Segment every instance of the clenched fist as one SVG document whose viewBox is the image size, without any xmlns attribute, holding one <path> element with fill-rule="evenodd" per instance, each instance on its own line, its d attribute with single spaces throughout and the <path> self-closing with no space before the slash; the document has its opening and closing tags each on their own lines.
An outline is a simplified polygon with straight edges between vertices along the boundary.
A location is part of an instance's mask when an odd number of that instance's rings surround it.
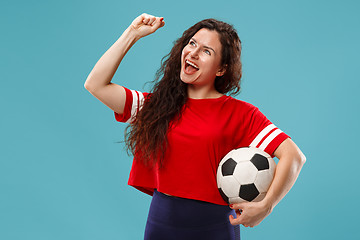
<svg viewBox="0 0 360 240">
<path fill-rule="evenodd" d="M 134 31 L 136 35 L 139 39 L 153 33 L 158 29 L 164 26 L 165 24 L 163 17 L 157 17 L 144 13 L 135 19 L 134 19 L 130 26 L 130 28 Z"/>
</svg>

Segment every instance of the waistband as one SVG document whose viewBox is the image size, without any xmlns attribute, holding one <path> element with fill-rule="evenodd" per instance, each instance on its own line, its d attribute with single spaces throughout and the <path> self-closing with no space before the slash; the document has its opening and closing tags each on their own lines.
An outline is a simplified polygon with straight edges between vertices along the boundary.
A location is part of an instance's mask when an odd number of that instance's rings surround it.
<svg viewBox="0 0 360 240">
<path fill-rule="evenodd" d="M 157 222 L 162 222 L 174 226 L 180 226 L 185 227 L 189 226 L 193 227 L 208 226 L 219 224 L 228 224 L 229 222 L 228 216 L 231 214 L 235 214 L 234 210 L 230 209 L 229 206 L 219 205 L 212 203 L 196 200 L 177 197 L 165 195 L 164 193 L 158 192 L 155 188 L 148 216 L 149 220 L 153 220 Z"/>
</svg>

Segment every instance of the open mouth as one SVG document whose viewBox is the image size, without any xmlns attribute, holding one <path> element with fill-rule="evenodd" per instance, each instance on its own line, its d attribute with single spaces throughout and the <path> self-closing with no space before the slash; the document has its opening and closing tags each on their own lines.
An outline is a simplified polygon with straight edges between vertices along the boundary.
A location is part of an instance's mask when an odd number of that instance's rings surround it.
<svg viewBox="0 0 360 240">
<path fill-rule="evenodd" d="M 185 60 L 185 73 L 190 74 L 194 73 L 199 70 L 199 67 L 194 63 L 188 60 Z"/>
</svg>

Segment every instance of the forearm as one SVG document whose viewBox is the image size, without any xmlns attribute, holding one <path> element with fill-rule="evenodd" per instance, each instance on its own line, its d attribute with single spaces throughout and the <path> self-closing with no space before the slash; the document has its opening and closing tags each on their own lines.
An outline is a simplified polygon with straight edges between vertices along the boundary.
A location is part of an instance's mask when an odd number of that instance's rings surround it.
<svg viewBox="0 0 360 240">
<path fill-rule="evenodd" d="M 114 75 L 122 60 L 131 47 L 133 46 L 138 39 L 129 26 L 123 33 L 120 37 L 103 55 L 98 61 L 90 73 L 85 83 L 85 87 L 95 89 L 95 88 L 108 85 L 111 81 Z"/>
<path fill-rule="evenodd" d="M 295 145 L 293 148 L 289 148 L 289 152 L 287 154 L 283 154 L 279 157 L 279 161 L 277 165 L 273 181 L 265 197 L 264 202 L 272 210 L 280 201 L 290 190 L 294 184 L 298 177 L 302 167 L 305 162 L 305 157 L 292 141 L 291 140 L 291 144 Z"/>
<path fill-rule="evenodd" d="M 296 180 L 299 175 L 301 168 L 303 164 L 300 160 L 296 159 L 283 158 L 278 163 L 273 181 L 268 191 L 264 201 L 272 210 L 280 201 L 290 190 L 294 184 Z"/>
</svg>

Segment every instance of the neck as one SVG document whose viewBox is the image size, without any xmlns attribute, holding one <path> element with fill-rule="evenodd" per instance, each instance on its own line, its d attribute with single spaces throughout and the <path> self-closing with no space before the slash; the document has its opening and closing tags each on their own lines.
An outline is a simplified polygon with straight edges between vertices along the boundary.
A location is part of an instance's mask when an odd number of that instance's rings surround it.
<svg viewBox="0 0 360 240">
<path fill-rule="evenodd" d="M 187 87 L 188 93 L 188 97 L 194 99 L 199 99 L 218 98 L 224 95 L 220 93 L 214 88 L 207 89 L 205 88 L 196 88 L 196 87 L 192 85 L 188 85 L 188 89 Z"/>
</svg>

